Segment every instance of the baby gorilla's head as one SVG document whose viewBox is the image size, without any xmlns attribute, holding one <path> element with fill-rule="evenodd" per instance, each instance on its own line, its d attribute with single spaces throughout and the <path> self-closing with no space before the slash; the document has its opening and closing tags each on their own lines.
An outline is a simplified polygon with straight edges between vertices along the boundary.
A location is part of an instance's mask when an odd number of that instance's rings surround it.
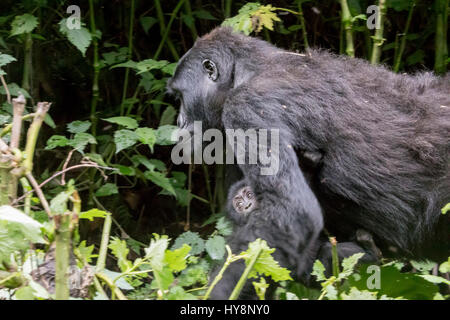
<svg viewBox="0 0 450 320">
<path fill-rule="evenodd" d="M 237 213 L 242 214 L 247 214 L 251 212 L 255 209 L 257 208 L 257 203 L 256 198 L 252 190 L 249 186 L 246 186 L 238 190 L 237 194 L 233 197 L 232 202 L 234 208 Z"/>
</svg>

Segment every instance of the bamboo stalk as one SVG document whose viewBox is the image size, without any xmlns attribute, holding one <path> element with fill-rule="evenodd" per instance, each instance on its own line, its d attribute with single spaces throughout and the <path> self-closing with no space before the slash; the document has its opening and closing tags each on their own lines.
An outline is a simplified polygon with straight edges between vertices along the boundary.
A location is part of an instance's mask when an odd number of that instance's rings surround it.
<svg viewBox="0 0 450 320">
<path fill-rule="evenodd" d="M 302 7 L 302 3 L 300 0 L 298 3 L 298 13 L 301 27 L 302 31 L 304 45 L 305 49 L 309 49 L 309 45 L 307 37 L 307 33 L 305 23 L 303 11 Z"/>
<path fill-rule="evenodd" d="M 153 58 L 154 60 L 158 59 L 162 49 L 167 41 L 171 26 L 178 12 L 183 4 L 185 0 L 180 0 L 177 5 L 174 9 L 172 13 L 168 24 L 163 34 L 161 41 L 155 54 Z M 178 59 L 175 60 L 179 60 L 179 57 Z"/>
<path fill-rule="evenodd" d="M 155 7 L 159 23 L 160 24 L 161 36 L 165 33 L 166 29 L 163 11 L 161 7 L 160 0 L 154 0 Z M 166 43 L 174 59 L 174 60 L 178 61 L 180 57 L 179 56 L 177 51 L 170 38 L 171 37 L 167 37 Z"/>
<path fill-rule="evenodd" d="M 135 0 L 131 0 L 130 17 L 130 21 L 128 39 L 128 49 L 127 53 L 128 59 L 132 59 L 133 41 L 134 20 L 135 10 Z M 125 111 L 125 102 L 127 94 L 129 78 L 130 68 L 126 68 L 125 72 L 125 76 L 122 94 L 122 101 L 120 109 L 120 115 L 123 116 Z"/>
<path fill-rule="evenodd" d="M 394 72 L 398 72 L 405 47 L 406 43 L 406 37 L 408 33 L 410 25 L 412 18 L 413 11 L 416 4 L 416 0 L 414 0 L 410 7 L 405 27 L 400 44 L 398 51 L 399 52 L 394 55 L 395 59 L 394 66 L 393 68 Z"/>
<path fill-rule="evenodd" d="M 346 51 L 345 49 L 346 54 L 352 57 L 354 57 L 354 48 L 353 37 L 352 22 L 352 18 L 348 5 L 347 0 L 340 0 L 341 8 L 342 11 L 341 16 L 341 20 L 345 31 L 346 39 Z"/>
<path fill-rule="evenodd" d="M 383 44 L 385 39 L 383 37 L 384 27 L 384 23 L 386 11 L 386 5 L 385 0 L 379 0 L 378 5 L 379 9 L 378 10 L 378 19 L 377 27 L 378 27 L 375 32 L 375 34 L 373 38 L 373 43 L 371 61 L 370 59 L 371 64 L 377 64 L 380 62 L 381 52 L 381 48 Z"/>
<path fill-rule="evenodd" d="M 448 10 L 449 0 L 435 0 L 436 20 L 435 50 L 435 62 L 434 69 L 436 73 L 440 74 L 444 74 L 447 69 L 447 61 L 448 55 L 447 40 L 448 18 Z"/>
</svg>

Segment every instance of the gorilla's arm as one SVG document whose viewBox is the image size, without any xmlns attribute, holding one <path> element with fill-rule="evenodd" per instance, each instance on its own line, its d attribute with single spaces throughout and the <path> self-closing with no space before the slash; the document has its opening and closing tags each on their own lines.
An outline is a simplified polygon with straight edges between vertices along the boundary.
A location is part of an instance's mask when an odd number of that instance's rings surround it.
<svg viewBox="0 0 450 320">
<path fill-rule="evenodd" d="M 261 110 L 269 110 L 273 106 L 248 104 L 245 96 L 236 95 L 228 102 L 223 111 L 222 118 L 225 129 L 241 129 L 245 131 L 249 129 L 279 129 L 279 151 L 274 149 L 269 152 L 279 163 L 278 171 L 270 175 L 261 175 L 262 164 L 241 164 L 240 167 L 246 181 L 253 190 L 259 205 L 257 210 L 235 225 L 234 233 L 228 241 L 234 252 L 239 253 L 247 248 L 249 242 L 259 238 L 266 240 L 269 246 L 276 248 L 275 257 L 283 267 L 297 267 L 298 274 L 304 273 L 312 264 L 312 260 L 316 255 L 318 236 L 323 227 L 323 218 L 320 206 L 314 194 L 310 188 L 298 164 L 297 156 L 294 150 L 294 140 L 291 133 L 284 123 L 275 117 L 273 112 L 267 112 L 267 117 L 261 114 Z M 218 299 L 227 299 L 243 270 L 243 264 L 233 264 L 215 289 L 211 297 Z M 248 141 L 245 139 L 245 151 L 247 160 L 249 148 Z M 240 149 L 235 144 L 235 151 Z"/>
</svg>

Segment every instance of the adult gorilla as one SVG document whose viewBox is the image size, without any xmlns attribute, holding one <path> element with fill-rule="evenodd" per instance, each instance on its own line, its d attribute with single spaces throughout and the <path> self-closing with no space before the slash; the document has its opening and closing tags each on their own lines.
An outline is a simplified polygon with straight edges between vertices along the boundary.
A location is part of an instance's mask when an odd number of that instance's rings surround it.
<svg viewBox="0 0 450 320">
<path fill-rule="evenodd" d="M 322 240 L 320 236 L 324 226 L 341 241 L 351 239 L 359 228 L 365 229 L 372 235 L 383 253 L 394 252 L 398 255 L 436 258 L 449 255 L 449 238 L 448 217 L 440 214 L 440 210 L 450 199 L 449 149 L 450 145 L 450 75 L 440 79 L 429 73 L 414 75 L 396 74 L 381 66 L 373 66 L 360 59 L 336 56 L 327 52 L 313 50 L 304 55 L 287 52 L 261 40 L 235 33 L 227 28 L 217 28 L 197 41 L 179 62 L 174 77 L 168 82 L 168 90 L 181 99 L 181 109 L 178 121 L 181 127 L 191 129 L 194 121 L 203 121 L 203 127 L 226 129 L 279 129 L 280 140 L 279 159 L 279 171 L 273 175 L 261 175 L 261 164 L 239 165 L 244 177 L 239 186 L 248 185 L 254 191 L 259 209 L 238 220 L 229 241 L 234 252 L 245 250 L 249 242 L 259 238 L 266 239 L 269 245 L 276 248 L 275 257 L 284 266 L 292 269 L 298 278 L 305 279 L 311 270 L 313 261 L 320 255 Z M 234 264 L 213 292 L 212 298 L 227 298 L 243 270 L 243 264 Z M 320 164 L 312 179 L 306 179 L 302 167 L 302 158 L 295 152 L 321 154 Z M 351 252 L 348 248 L 360 248 L 356 246 L 340 246 L 341 256 Z"/>
</svg>

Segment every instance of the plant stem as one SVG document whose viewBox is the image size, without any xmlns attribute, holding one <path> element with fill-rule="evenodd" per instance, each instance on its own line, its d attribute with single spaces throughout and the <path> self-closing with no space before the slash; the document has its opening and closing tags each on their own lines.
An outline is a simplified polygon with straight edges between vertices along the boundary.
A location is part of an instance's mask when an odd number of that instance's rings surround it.
<svg viewBox="0 0 450 320">
<path fill-rule="evenodd" d="M 102 234 L 101 242 L 99 252 L 99 254 L 96 266 L 96 271 L 99 272 L 103 270 L 105 268 L 107 252 L 112 221 L 111 214 L 107 214 L 105 218 Z"/>
<path fill-rule="evenodd" d="M 193 164 L 191 163 L 189 164 L 188 175 L 188 186 L 189 198 L 187 206 L 186 217 L 186 226 L 185 224 L 184 230 L 187 231 L 190 229 L 190 218 L 191 202 L 192 180 Z"/>
<path fill-rule="evenodd" d="M 208 196 L 210 206 L 211 210 L 211 214 L 214 214 L 215 212 L 215 204 L 212 193 L 211 183 L 209 175 L 208 167 L 203 163 L 202 165 L 204 173 L 205 180 Z"/>
<path fill-rule="evenodd" d="M 226 244 L 226 249 L 228 254 L 225 262 L 223 266 L 212 282 L 208 289 L 203 298 L 203 300 L 207 300 L 216 284 L 221 280 L 225 271 L 229 266 L 232 262 L 236 261 L 236 259 L 232 254 L 230 247 Z"/>
<path fill-rule="evenodd" d="M 229 18 L 231 16 L 231 12 L 232 0 L 225 0 L 225 7 L 224 14 L 225 18 Z"/>
<path fill-rule="evenodd" d="M 30 215 L 31 205 L 31 193 L 28 193 L 25 197 L 24 209 L 24 213 L 28 215 Z M 26 178 L 21 178 L 20 180 L 22 187 L 22 189 L 26 192 L 32 190 L 31 186 Z"/>
<path fill-rule="evenodd" d="M 68 212 L 61 215 L 54 216 L 55 224 L 55 241 L 56 245 L 55 254 L 56 263 L 55 272 L 55 292 L 56 300 L 68 300 L 69 296 L 68 273 L 70 253 L 70 230 L 71 214 L 72 213 Z"/>
<path fill-rule="evenodd" d="M 27 135 L 27 140 L 25 148 L 25 158 L 23 162 L 23 166 L 25 170 L 25 173 L 31 173 L 33 166 L 33 159 L 36 145 L 39 132 L 45 117 L 51 105 L 50 103 L 46 102 L 38 102 L 37 109 L 33 121 L 28 130 Z"/>
<path fill-rule="evenodd" d="M 96 111 L 99 98 L 99 80 L 100 66 L 98 52 L 98 44 L 96 24 L 95 21 L 94 0 L 89 0 L 90 22 L 90 31 L 92 35 L 93 53 L 93 60 L 94 74 L 92 86 L 92 94 L 90 116 L 91 124 L 91 132 L 94 137 L 96 136 L 97 122 Z M 96 145 L 92 143 L 90 147 L 92 153 L 96 153 Z"/>
<path fill-rule="evenodd" d="M 128 39 L 128 47 L 127 56 L 129 60 L 132 58 L 133 42 L 134 19 L 135 11 L 135 0 L 131 0 L 130 17 L 130 21 Z M 120 115 L 123 116 L 125 111 L 125 102 L 127 94 L 128 85 L 129 79 L 130 68 L 126 68 L 125 72 L 125 76 L 122 95 L 122 101 L 120 109 Z"/>
<path fill-rule="evenodd" d="M 329 240 L 332 246 L 332 266 L 333 276 L 337 279 L 339 275 L 340 271 L 339 270 L 339 260 L 337 250 L 337 242 L 335 237 L 330 237 L 330 239 Z M 338 288 L 339 285 L 336 281 L 336 287 Z"/>
<path fill-rule="evenodd" d="M 95 276 L 105 282 L 110 288 L 113 293 L 113 295 L 116 295 L 119 299 L 120 300 L 128 300 L 124 294 L 122 292 L 111 280 L 108 276 L 100 272 L 96 272 Z"/>
<path fill-rule="evenodd" d="M 394 72 L 398 72 L 399 70 L 400 65 L 403 53 L 405 48 L 406 42 L 406 37 L 408 33 L 415 5 L 416 5 L 416 0 L 414 0 L 410 7 L 405 27 L 400 44 L 399 50 L 395 57 L 394 67 L 393 68 Z"/>
<path fill-rule="evenodd" d="M 299 10 L 298 14 L 302 30 L 303 39 L 304 43 L 305 50 L 308 49 L 309 49 L 309 45 L 308 41 L 307 34 L 304 17 L 302 6 L 302 2 L 299 1 L 298 4 L 298 10 Z"/>
<path fill-rule="evenodd" d="M 249 264 L 246 267 L 237 284 L 233 290 L 229 298 L 229 300 L 234 300 L 238 299 L 239 295 L 241 292 L 248 277 L 248 276 L 261 253 L 263 248 L 259 248 L 257 252 L 253 257 Z"/>
<path fill-rule="evenodd" d="M 185 0 L 184 2 L 185 4 L 184 8 L 185 6 L 186 16 L 187 14 L 191 18 L 193 22 L 191 27 L 188 28 L 190 29 L 194 42 L 198 36 L 198 33 L 195 24 L 195 20 L 192 15 L 192 11 L 191 7 L 190 0 Z"/>
<path fill-rule="evenodd" d="M 447 61 L 448 55 L 447 40 L 448 18 L 448 6 L 449 0 L 435 0 L 436 20 L 436 25 L 435 48 L 435 62 L 434 69 L 437 74 L 444 74 L 447 69 Z"/>
<path fill-rule="evenodd" d="M 161 41 L 157 50 L 153 58 L 155 60 L 157 60 L 168 37 L 170 30 L 172 24 L 178 12 L 183 4 L 185 0 L 180 0 L 175 8 L 171 14 L 171 16 L 168 24 L 162 37 Z M 179 56 L 178 58 L 175 60 L 179 60 Z"/>
<path fill-rule="evenodd" d="M 378 13 L 378 19 L 377 27 L 380 27 L 376 29 L 375 34 L 373 38 L 373 43 L 371 61 L 370 59 L 371 64 L 378 64 L 380 60 L 381 52 L 381 48 L 383 43 L 385 39 L 383 38 L 384 26 L 384 22 L 386 11 L 386 5 L 385 0 L 379 0 L 378 5 L 379 8 Z"/>
<path fill-rule="evenodd" d="M 32 40 L 31 33 L 26 33 L 25 35 L 24 48 L 24 65 L 22 83 L 22 88 L 26 90 L 28 92 L 30 92 L 31 87 L 31 83 L 32 61 L 32 46 L 33 42 Z"/>
<path fill-rule="evenodd" d="M 164 15 L 163 11 L 161 7 L 160 0 L 154 0 L 155 7 L 160 26 L 161 34 L 162 35 L 166 33 L 166 28 L 164 19 Z M 166 42 L 169 49 L 174 59 L 174 60 L 178 61 L 180 57 L 179 56 L 170 38 L 170 37 L 167 36 Z M 159 55 L 153 58 L 155 59 L 156 60 Z M 183 2 L 183 0 L 182 1 L 179 2 Z"/>
<path fill-rule="evenodd" d="M 346 37 L 346 54 L 354 58 L 353 30 L 352 29 L 352 17 L 348 7 L 347 0 L 340 0 L 341 8 L 342 11 L 341 16 L 341 20 L 345 31 Z"/>
</svg>

